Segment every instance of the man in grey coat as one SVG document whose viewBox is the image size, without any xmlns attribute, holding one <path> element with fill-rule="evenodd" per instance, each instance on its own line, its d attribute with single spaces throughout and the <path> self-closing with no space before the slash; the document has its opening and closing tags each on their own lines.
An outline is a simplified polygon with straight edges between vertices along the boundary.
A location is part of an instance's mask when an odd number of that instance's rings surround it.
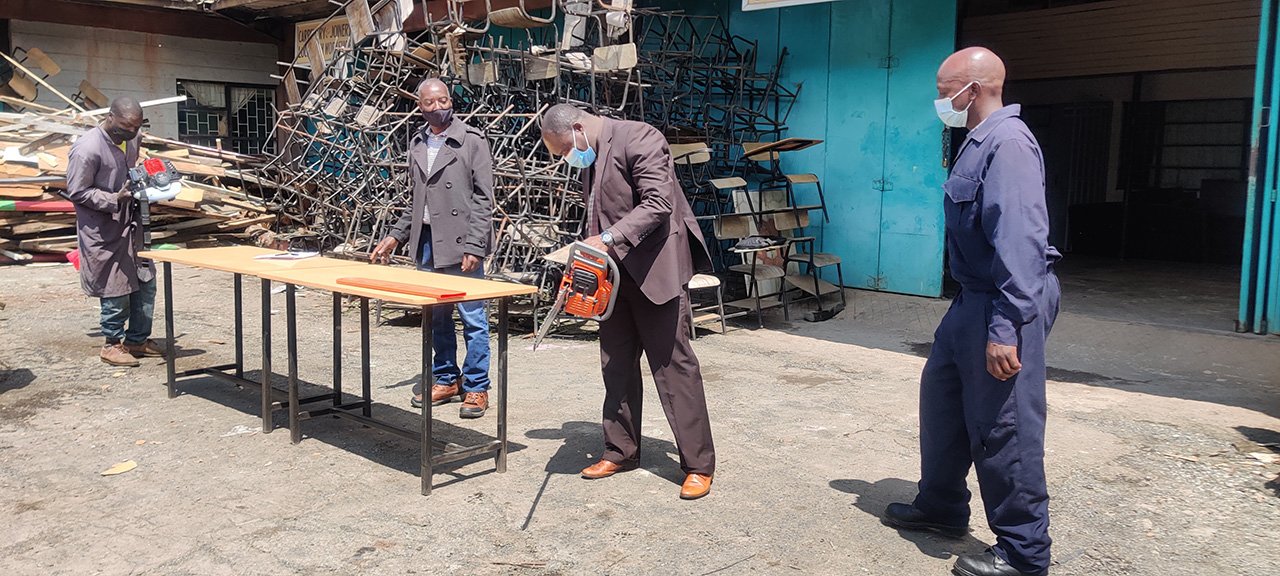
<svg viewBox="0 0 1280 576">
<path fill-rule="evenodd" d="M 407 243 L 409 255 L 421 270 L 480 278 L 484 276 L 483 260 L 491 253 L 493 241 L 493 160 L 487 139 L 482 132 L 453 117 L 449 87 L 435 78 L 424 80 L 417 89 L 418 106 L 427 124 L 412 136 L 408 160 L 414 201 L 371 254 L 372 261 L 386 263 L 399 246 Z M 456 305 L 464 327 L 466 355 L 460 368 L 457 359 L 457 341 L 453 321 L 453 307 L 441 305 L 433 307 L 433 381 L 430 401 L 437 406 L 462 397 L 461 418 L 480 418 L 488 408 L 490 349 L 490 330 L 485 302 L 469 302 Z M 422 401 L 422 390 L 416 386 L 412 404 L 417 408 Z"/>
<path fill-rule="evenodd" d="M 121 97 L 113 100 L 107 118 L 98 126 L 79 137 L 71 147 L 68 163 L 66 197 L 76 206 L 81 283 L 86 294 L 100 299 L 100 322 L 105 344 L 100 353 L 101 361 L 118 366 L 139 366 L 138 357 L 164 355 L 163 348 L 150 339 L 156 290 L 154 270 L 150 261 L 139 259 L 137 255 L 143 244 L 143 230 L 139 220 L 139 203 L 127 190 L 128 170 L 138 162 L 140 141 L 139 131 L 143 121 L 142 109 L 134 98 Z"/>
</svg>

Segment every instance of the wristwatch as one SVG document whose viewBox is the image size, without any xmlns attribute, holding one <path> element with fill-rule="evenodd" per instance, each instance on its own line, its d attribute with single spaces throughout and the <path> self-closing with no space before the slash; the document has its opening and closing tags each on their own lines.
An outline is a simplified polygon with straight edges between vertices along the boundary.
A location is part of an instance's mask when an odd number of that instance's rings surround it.
<svg viewBox="0 0 1280 576">
<path fill-rule="evenodd" d="M 609 230 L 605 230 L 600 234 L 600 238 L 602 243 L 611 248 L 614 244 L 614 238 L 612 234 Z"/>
</svg>

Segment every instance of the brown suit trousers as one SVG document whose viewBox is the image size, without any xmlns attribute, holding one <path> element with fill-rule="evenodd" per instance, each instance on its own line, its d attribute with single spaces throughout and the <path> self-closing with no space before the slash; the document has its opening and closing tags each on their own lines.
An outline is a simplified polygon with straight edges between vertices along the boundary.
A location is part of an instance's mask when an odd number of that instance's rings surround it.
<svg viewBox="0 0 1280 576">
<path fill-rule="evenodd" d="M 714 474 L 715 456 L 700 367 L 689 340 L 688 292 L 663 304 L 653 304 L 624 268 L 620 285 L 615 287 L 617 300 L 611 317 L 600 325 L 601 356 L 606 395 L 603 410 L 603 430 L 606 448 L 603 458 L 616 463 L 640 460 L 643 385 L 640 362 L 642 352 L 649 363 L 664 412 L 674 435 L 684 473 Z"/>
</svg>

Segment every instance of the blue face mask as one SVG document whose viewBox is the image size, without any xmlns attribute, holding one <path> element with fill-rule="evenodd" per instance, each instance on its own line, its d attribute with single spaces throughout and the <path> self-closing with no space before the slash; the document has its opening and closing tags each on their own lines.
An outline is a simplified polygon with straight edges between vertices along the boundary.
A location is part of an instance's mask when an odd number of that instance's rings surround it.
<svg viewBox="0 0 1280 576">
<path fill-rule="evenodd" d="M 577 148 L 577 137 L 578 133 L 575 129 L 573 132 L 573 146 L 569 152 L 565 155 L 565 160 L 568 165 L 574 168 L 580 169 L 584 169 L 592 165 L 596 158 L 596 153 L 587 140 L 585 134 L 583 134 L 584 141 L 587 145 L 586 150 L 581 150 Z"/>
</svg>

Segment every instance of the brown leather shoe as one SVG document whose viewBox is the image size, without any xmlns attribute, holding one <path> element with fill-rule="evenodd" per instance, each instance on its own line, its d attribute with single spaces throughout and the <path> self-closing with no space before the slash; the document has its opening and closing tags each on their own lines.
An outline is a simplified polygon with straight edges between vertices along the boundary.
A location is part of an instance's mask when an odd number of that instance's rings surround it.
<svg viewBox="0 0 1280 576">
<path fill-rule="evenodd" d="M 488 392 L 471 392 L 465 394 L 464 400 L 460 410 L 460 418 L 472 419 L 482 417 L 485 413 L 488 407 Z"/>
<path fill-rule="evenodd" d="M 130 354 L 123 344 L 118 343 L 104 346 L 100 352 L 100 357 L 102 361 L 113 366 L 132 367 L 138 367 L 140 364 L 136 358 Z"/>
<path fill-rule="evenodd" d="M 681 499 L 692 500 L 700 498 L 709 494 L 712 483 L 712 475 L 694 474 L 688 474 L 682 486 L 680 496 Z"/>
<path fill-rule="evenodd" d="M 123 347 L 135 358 L 148 357 L 165 357 L 165 349 L 152 339 L 148 339 L 142 343 L 136 344 L 123 343 Z"/>
<path fill-rule="evenodd" d="M 617 473 L 635 469 L 637 466 L 635 462 L 631 462 L 620 464 L 603 459 L 581 471 L 581 476 L 586 479 L 600 479 L 608 477 Z"/>
<path fill-rule="evenodd" d="M 455 380 L 452 384 L 446 385 L 434 384 L 431 389 L 433 406 L 437 406 L 449 403 L 456 397 L 462 397 L 462 391 L 459 384 L 459 380 Z"/>
<path fill-rule="evenodd" d="M 456 379 L 452 384 L 446 385 L 434 384 L 431 389 L 432 393 L 432 405 L 437 406 L 449 403 L 456 397 L 462 397 L 462 391 Z M 419 392 L 412 397 L 411 404 L 414 408 L 422 408 L 422 396 Z M 418 391 L 418 386 L 415 385 L 414 389 Z"/>
</svg>

